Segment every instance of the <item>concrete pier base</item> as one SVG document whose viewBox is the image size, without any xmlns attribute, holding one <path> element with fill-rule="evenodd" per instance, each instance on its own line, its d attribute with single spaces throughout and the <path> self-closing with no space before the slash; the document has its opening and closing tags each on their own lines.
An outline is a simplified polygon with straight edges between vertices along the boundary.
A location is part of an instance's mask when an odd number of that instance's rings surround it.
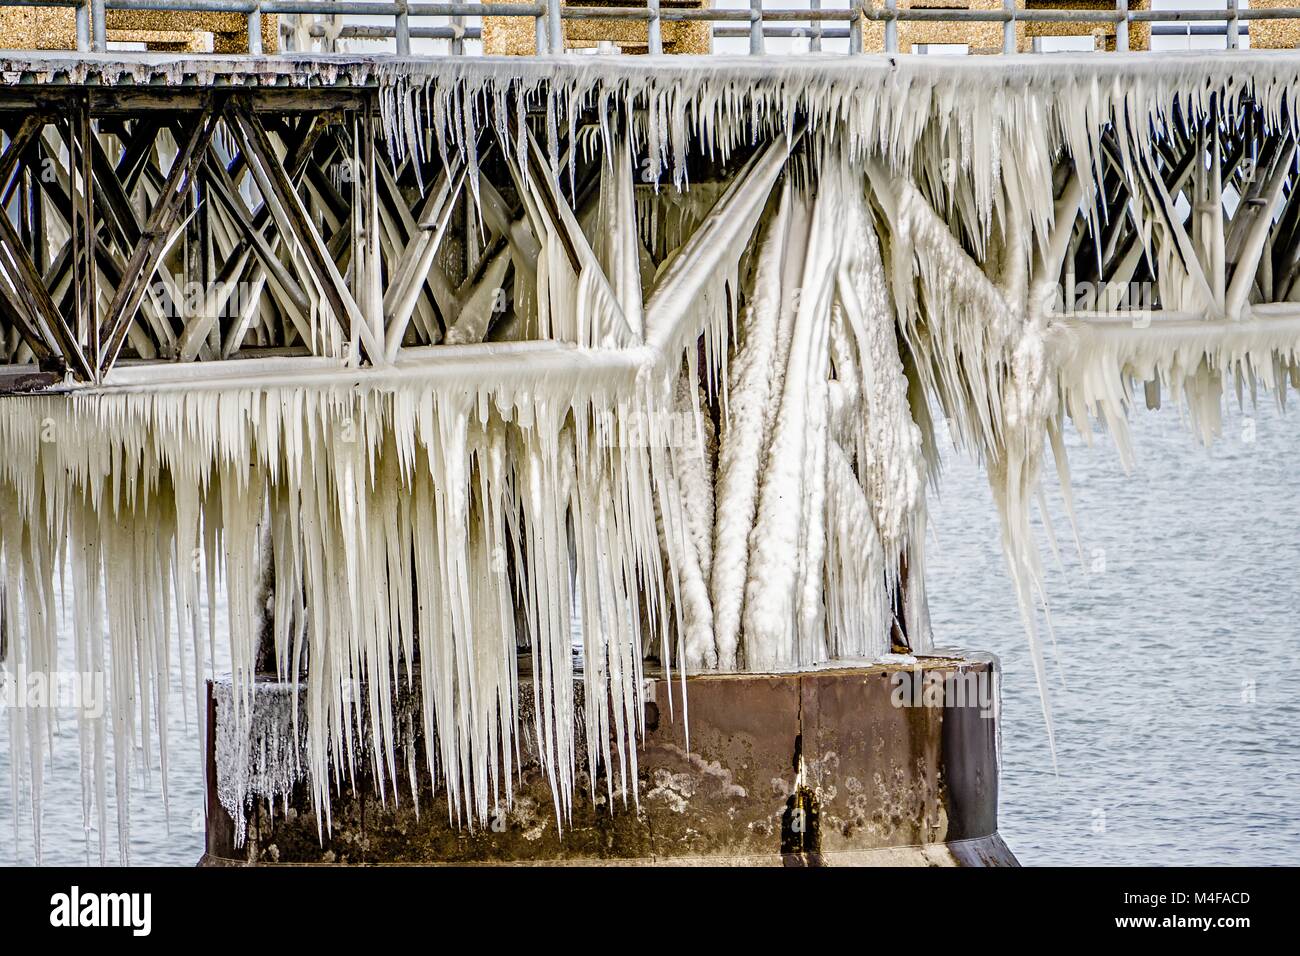
<svg viewBox="0 0 1300 956">
<path fill-rule="evenodd" d="M 248 838 L 236 847 L 235 822 L 217 795 L 216 721 L 210 721 L 209 809 L 205 865 L 312 864 L 887 865 L 1017 865 L 997 832 L 996 663 L 989 657 L 922 658 L 915 664 L 877 664 L 780 675 L 700 675 L 686 680 L 690 736 L 687 744 L 680 680 L 649 680 L 646 735 L 638 752 L 639 800 L 608 799 L 603 769 L 594 789 L 585 772 L 579 772 L 571 821 L 560 831 L 547 777 L 527 754 L 513 803 L 485 830 L 450 825 L 445 798 L 431 790 L 426 769 L 421 768 L 420 812 L 417 816 L 408 790 L 384 802 L 366 782 L 332 801 L 332 830 L 321 840 L 305 786 L 297 786 L 287 806 L 258 798 L 243 810 Z M 521 725 L 530 725 L 531 683 L 521 679 Z M 284 685 L 261 685 L 257 699 L 285 698 Z"/>
</svg>

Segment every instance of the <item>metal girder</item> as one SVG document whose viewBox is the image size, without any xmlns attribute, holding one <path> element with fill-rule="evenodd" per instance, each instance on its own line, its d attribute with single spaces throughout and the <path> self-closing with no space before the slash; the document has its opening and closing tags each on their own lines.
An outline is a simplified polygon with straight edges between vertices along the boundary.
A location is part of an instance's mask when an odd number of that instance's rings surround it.
<svg viewBox="0 0 1300 956">
<path fill-rule="evenodd" d="M 231 129 L 247 161 L 265 201 L 269 204 L 283 235 L 291 235 L 298 241 L 309 266 L 336 321 L 344 325 L 344 330 L 356 334 L 371 361 L 383 361 L 383 345 L 370 327 L 345 283 L 313 219 L 277 157 L 268 135 L 256 116 L 241 106 L 235 105 Z"/>
<path fill-rule="evenodd" d="M 153 209 L 124 271 L 123 279 L 114 293 L 105 320 L 100 326 L 101 351 L 96 362 L 101 375 L 117 360 L 135 311 L 144 295 L 146 286 L 166 249 L 174 238 L 172 227 L 182 200 L 189 189 L 218 121 L 218 114 L 210 108 L 202 113 L 181 151 L 174 159 L 157 204 Z"/>
</svg>

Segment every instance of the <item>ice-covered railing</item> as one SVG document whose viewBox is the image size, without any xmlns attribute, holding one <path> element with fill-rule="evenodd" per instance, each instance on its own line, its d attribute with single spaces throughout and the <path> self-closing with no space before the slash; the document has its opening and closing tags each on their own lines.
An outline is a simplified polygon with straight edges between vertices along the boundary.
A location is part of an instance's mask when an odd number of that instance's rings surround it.
<svg viewBox="0 0 1300 956">
<path fill-rule="evenodd" d="M 1002 9 L 902 8 L 897 0 L 853 3 L 834 8 L 822 8 L 822 0 L 807 0 L 807 8 L 765 7 L 764 0 L 750 0 L 748 9 L 664 7 L 659 0 L 613 5 L 563 5 L 560 0 L 532 2 L 374 2 L 370 0 L 1 0 L 0 7 L 74 8 L 76 15 L 76 49 L 81 52 L 108 52 L 107 11 L 235 14 L 247 17 L 249 55 L 263 55 L 262 16 L 312 17 L 303 32 L 282 27 L 293 46 L 295 36 L 306 37 L 330 49 L 340 40 L 392 41 L 397 56 L 412 54 L 411 40 L 446 40 L 452 55 L 469 53 L 464 41 L 482 39 L 482 28 L 469 22 L 485 17 L 530 18 L 534 23 L 536 50 L 540 54 L 564 52 L 564 21 L 646 22 L 649 53 L 663 53 L 663 22 L 706 22 L 714 37 L 748 37 L 750 54 L 764 54 L 766 38 L 805 37 L 810 52 L 821 52 L 823 39 L 847 39 L 849 54 L 869 52 L 863 36 L 868 24 L 883 23 L 885 53 L 911 52 L 899 48 L 898 23 L 903 22 L 956 25 L 1002 23 L 1002 53 L 1017 53 L 1017 24 L 1054 24 L 1114 26 L 1116 51 L 1128 52 L 1130 25 L 1151 24 L 1154 35 L 1223 35 L 1227 49 L 1237 49 L 1252 20 L 1300 20 L 1300 7 L 1241 8 L 1239 0 L 1225 0 L 1225 6 L 1201 9 L 1130 9 L 1129 0 L 1116 0 L 1115 9 L 1027 9 L 1015 0 L 1002 0 Z"/>
</svg>

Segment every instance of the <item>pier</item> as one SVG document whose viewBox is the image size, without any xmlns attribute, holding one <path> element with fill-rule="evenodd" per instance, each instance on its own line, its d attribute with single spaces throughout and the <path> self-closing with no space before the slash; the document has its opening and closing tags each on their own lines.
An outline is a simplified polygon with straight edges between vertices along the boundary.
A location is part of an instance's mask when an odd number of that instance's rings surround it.
<svg viewBox="0 0 1300 956">
<path fill-rule="evenodd" d="M 133 761 L 165 758 L 164 701 L 178 660 L 208 749 L 207 862 L 1015 863 L 997 832 L 996 705 L 899 702 L 896 675 L 970 673 L 995 684 L 996 663 L 931 631 L 925 603 L 926 495 L 938 478 L 936 422 L 988 469 L 1009 575 L 1052 732 L 1039 623 L 1045 596 L 1031 512 L 1048 455 L 1068 493 L 1063 428 L 1105 425 L 1128 463 L 1127 415 L 1168 402 L 1185 407 L 1198 438 L 1214 440 L 1225 394 L 1284 393 L 1300 380 L 1300 202 L 1296 172 L 1300 54 L 1286 51 L 1300 8 L 1153 11 L 1148 5 L 981 4 L 722 9 L 697 4 L 367 3 L 302 0 L 93 0 L 0 5 L 13 42 L 42 48 L 0 50 L 0 556 L 5 667 L 19 678 L 59 670 L 60 646 L 110 689 L 107 715 L 79 714 L 90 823 L 126 857 L 126 776 Z M 49 709 L 31 708 L 11 738 L 32 801 L 39 801 Z M 1226 49 L 1213 55 L 1152 52 L 1153 38 L 1213 25 Z M 1041 55 L 1042 37 L 1091 37 L 1097 52 Z M 105 810 L 106 752 L 115 755 L 116 821 Z M 981 55 L 939 58 L 912 51 L 944 41 Z M 722 40 L 748 40 L 749 55 L 709 53 Z M 808 49 L 777 56 L 767 47 L 794 37 Z"/>
</svg>

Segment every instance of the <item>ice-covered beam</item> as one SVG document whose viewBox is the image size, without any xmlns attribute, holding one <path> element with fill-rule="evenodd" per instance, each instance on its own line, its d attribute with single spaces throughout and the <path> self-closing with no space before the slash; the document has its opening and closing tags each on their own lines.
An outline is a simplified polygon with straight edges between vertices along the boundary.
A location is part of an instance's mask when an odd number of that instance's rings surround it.
<svg viewBox="0 0 1300 956">
<path fill-rule="evenodd" d="M 645 306 L 644 318 L 647 344 L 669 358 L 679 354 L 685 343 L 700 334 L 698 307 L 701 291 L 725 279 L 738 261 L 793 146 L 793 138 L 780 137 L 769 143 L 738 172 L 707 217 L 659 278 Z"/>
</svg>

